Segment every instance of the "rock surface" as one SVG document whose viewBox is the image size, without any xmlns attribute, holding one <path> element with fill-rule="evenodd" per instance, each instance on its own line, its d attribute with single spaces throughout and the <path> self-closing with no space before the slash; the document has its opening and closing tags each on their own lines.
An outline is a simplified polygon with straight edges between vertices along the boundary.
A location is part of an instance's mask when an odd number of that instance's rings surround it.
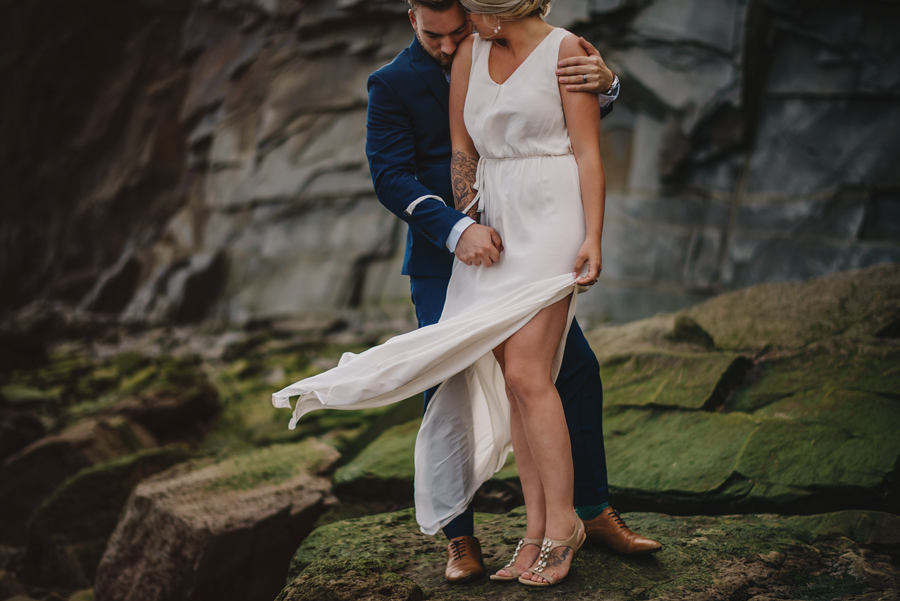
<svg viewBox="0 0 900 601">
<path fill-rule="evenodd" d="M 118 458 L 157 445 L 154 437 L 139 425 L 123 417 L 110 417 L 84 420 L 57 434 L 42 438 L 9 457 L 0 467 L 0 512 L 4 517 L 0 522 L 0 542 L 21 545 L 26 541 L 25 525 L 32 512 L 55 488 L 80 470 L 95 464 Z"/>
<path fill-rule="evenodd" d="M 676 517 L 649 513 L 625 515 L 630 527 L 662 542 L 663 551 L 648 557 L 623 558 L 602 547 L 587 546 L 574 561 L 572 573 L 562 584 L 542 592 L 542 596 L 554 599 L 694 599 L 703 600 L 766 597 L 777 599 L 847 599 L 863 593 L 895 594 L 900 588 L 900 570 L 883 551 L 896 550 L 900 540 L 900 517 L 884 513 L 852 511 L 808 516 L 749 515 L 714 517 Z M 446 552 L 444 539 L 419 534 L 411 510 L 340 522 L 315 530 L 298 550 L 291 565 L 291 581 L 278 599 L 309 599 L 314 592 L 322 599 L 345 599 L 345 590 L 369 580 L 372 590 L 390 576 L 391 586 L 384 594 L 389 599 L 529 599 L 535 592 L 515 583 L 498 583 L 484 579 L 467 586 L 448 587 L 443 577 Z M 488 574 L 503 566 L 525 527 L 523 509 L 516 509 L 505 515 L 476 514 L 476 530 L 482 544 Z"/>
<path fill-rule="evenodd" d="M 121 512 L 131 492 L 140 481 L 154 474 L 190 458 L 192 454 L 181 445 L 144 451 L 82 470 L 58 487 L 33 513 L 28 523 L 26 555 L 20 563 L 18 572 L 28 583 L 67 590 L 90 587 L 94 581 L 96 570 L 110 537 L 115 529 Z"/>
<path fill-rule="evenodd" d="M 63 3 L 43 10 L 15 1 L 0 6 L 0 37 L 10 41 L 0 60 L 0 96 L 5 107 L 0 155 L 8 208 L 0 233 L 0 311 L 9 312 L 43 299 L 116 319 L 185 323 L 217 318 L 239 324 L 289 314 L 328 320 L 336 316 L 401 317 L 413 323 L 406 279 L 399 275 L 406 228 L 375 200 L 364 153 L 366 77 L 412 42 L 403 2 L 322 0 L 173 2 L 88 0 L 73 8 Z M 604 125 L 603 152 L 608 189 L 602 284 L 578 301 L 582 323 L 623 322 L 680 309 L 725 291 L 762 282 L 794 280 L 900 260 L 900 202 L 892 152 L 900 134 L 894 32 L 900 23 L 900 7 L 882 2 L 830 5 L 734 0 L 567 0 L 554 7 L 549 19 L 594 41 L 622 82 L 622 94 Z M 19 355 L 3 347 L 18 341 L 0 336 L 0 363 L 38 360 L 40 347 Z M 67 325 L 90 333 L 90 320 Z"/>
<path fill-rule="evenodd" d="M 283 586 L 285 570 L 291 554 L 324 509 L 331 483 L 320 474 L 332 468 L 339 455 L 333 448 L 313 438 L 300 443 L 277 445 L 215 459 L 196 460 L 179 465 L 141 482 L 132 494 L 98 566 L 94 592 L 98 599 L 129 601 L 197 600 L 215 598 L 232 598 L 250 601 L 272 600 Z"/>
</svg>

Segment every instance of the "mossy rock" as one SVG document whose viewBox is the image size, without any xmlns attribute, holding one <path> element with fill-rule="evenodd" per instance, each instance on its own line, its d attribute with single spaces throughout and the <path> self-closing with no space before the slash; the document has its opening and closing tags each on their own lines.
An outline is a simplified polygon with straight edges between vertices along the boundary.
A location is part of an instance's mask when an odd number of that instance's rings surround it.
<svg viewBox="0 0 900 601">
<path fill-rule="evenodd" d="M 30 580 L 64 588 L 84 588 L 92 583 L 108 539 L 116 527 L 120 513 L 134 487 L 142 480 L 190 458 L 193 454 L 185 447 L 177 445 L 144 451 L 82 470 L 58 487 L 32 514 L 27 529 L 27 552 L 25 560 Z"/>
<path fill-rule="evenodd" d="M 884 265 L 854 272 L 836 274 L 800 283 L 768 284 L 721 296 L 674 315 L 662 315 L 621 326 L 601 328 L 587 335 L 600 361 L 605 400 L 604 431 L 611 491 L 618 508 L 695 513 L 720 513 L 737 511 L 820 512 L 852 508 L 890 510 L 900 503 L 900 406 L 896 390 L 900 389 L 900 345 L 892 325 L 900 321 L 900 266 Z"/>
<path fill-rule="evenodd" d="M 714 517 L 697 516 L 680 517 L 646 513 L 624 515 L 629 527 L 664 544 L 661 552 L 651 556 L 627 558 L 616 555 L 604 547 L 587 545 L 576 558 L 570 576 L 558 586 L 540 592 L 543 599 L 609 599 L 630 600 L 668 598 L 705 600 L 747 598 L 768 593 L 778 598 L 802 599 L 806 593 L 831 587 L 855 594 L 874 589 L 887 590 L 900 585 L 900 571 L 888 558 L 859 547 L 871 544 L 895 550 L 900 542 L 900 516 L 876 512 L 850 511 L 823 515 L 803 516 L 750 515 Z M 446 540 L 420 534 L 411 509 L 336 523 L 315 530 L 299 548 L 292 561 L 288 579 L 298 582 L 293 578 L 328 562 L 373 562 L 384 565 L 384 574 L 389 571 L 415 582 L 429 599 L 493 599 L 498 601 L 531 598 L 535 591 L 518 585 L 498 583 L 483 579 L 466 586 L 448 587 L 443 577 L 446 558 Z M 504 565 L 526 526 L 523 507 L 504 515 L 476 514 L 476 534 L 482 543 L 486 572 L 491 573 Z"/>
<path fill-rule="evenodd" d="M 421 601 L 424 597 L 422 590 L 416 583 L 409 579 L 393 573 L 391 564 L 372 559 L 348 559 L 346 560 L 323 560 L 311 564 L 280 593 L 275 601 Z"/>
<path fill-rule="evenodd" d="M 719 348 L 737 350 L 760 349 L 767 347 L 798 349 L 816 341 L 837 336 L 857 337 L 878 336 L 891 336 L 892 327 L 900 321 L 900 264 L 883 264 L 865 269 L 836 273 L 802 282 L 763 284 L 719 296 L 685 310 L 683 314 L 693 319 L 712 337 Z"/>
<path fill-rule="evenodd" d="M 240 451 L 222 457 L 206 457 L 183 462 L 142 481 L 133 491 L 103 554 L 94 583 L 96 598 L 134 600 L 134 591 L 158 590 L 159 583 L 166 583 L 161 596 L 176 596 L 186 590 L 196 599 L 273 599 L 284 586 L 284 567 L 329 500 L 331 485 L 325 474 L 331 471 L 339 456 L 333 448 L 313 438 L 301 442 Z"/>
<path fill-rule="evenodd" d="M 385 431 L 351 461 L 336 471 L 333 479 L 336 494 L 360 497 L 374 497 L 398 501 L 407 501 L 413 497 L 414 475 L 414 454 L 415 442 L 422 419 L 416 419 L 396 426 Z"/>
<path fill-rule="evenodd" d="M 678 407 L 688 409 L 715 409 L 723 403 L 729 391 L 742 380 L 753 364 L 748 358 L 732 353 L 680 354 L 670 353 L 640 353 L 634 355 L 626 362 L 601 368 L 605 405 Z"/>
<path fill-rule="evenodd" d="M 610 462 L 610 483 L 616 499 L 626 495 L 639 496 L 641 491 L 649 491 L 672 502 L 686 501 L 691 498 L 702 498 L 716 504 L 739 499 L 750 490 L 749 482 L 737 487 L 729 486 L 746 439 L 758 428 L 758 421 L 749 415 L 675 411 L 656 409 L 624 409 L 607 411 L 604 416 L 605 446 Z"/>
<path fill-rule="evenodd" d="M 746 386 L 739 388 L 728 402 L 728 410 L 753 412 L 777 400 L 819 389 L 825 391 L 840 389 L 865 392 L 895 399 L 900 388 L 900 342 L 871 339 L 861 339 L 836 338 L 811 345 L 799 352 L 781 353 L 774 352 L 760 358 Z"/>
</svg>

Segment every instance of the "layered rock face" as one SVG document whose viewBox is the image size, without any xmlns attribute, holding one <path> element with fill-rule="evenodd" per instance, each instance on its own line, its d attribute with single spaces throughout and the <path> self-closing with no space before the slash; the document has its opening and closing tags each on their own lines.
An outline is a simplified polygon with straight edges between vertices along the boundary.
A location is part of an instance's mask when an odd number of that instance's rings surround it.
<svg viewBox="0 0 900 601">
<path fill-rule="evenodd" d="M 235 323 L 290 314 L 345 314 L 410 316 L 407 283 L 399 273 L 406 227 L 376 202 L 364 156 L 366 77 L 409 44 L 413 36 L 401 0 L 367 2 L 327 0 L 235 0 L 111 2 L 92 0 L 74 8 L 65 3 L 3 5 L 0 26 L 11 48 L 0 57 L 0 97 L 12 110 L 3 111 L 0 147 L 4 194 L 0 242 L 0 309 L 13 309 L 37 299 L 61 301 L 81 309 L 137 319 L 191 321 L 217 316 Z M 555 6 L 550 19 L 595 41 L 622 81 L 622 96 L 604 124 L 603 152 L 609 188 L 602 285 L 580 300 L 582 321 L 629 320 L 689 305 L 718 292 L 761 282 L 791 280 L 900 259 L 900 213 L 892 155 L 900 130 L 895 37 L 900 11 L 893 3 L 809 3 L 678 0 L 568 0 Z"/>
</svg>

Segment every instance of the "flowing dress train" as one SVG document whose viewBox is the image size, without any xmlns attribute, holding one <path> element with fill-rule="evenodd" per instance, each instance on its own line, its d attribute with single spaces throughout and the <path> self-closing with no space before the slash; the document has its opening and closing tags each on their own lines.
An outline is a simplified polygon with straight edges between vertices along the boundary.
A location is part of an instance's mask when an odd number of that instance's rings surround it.
<svg viewBox="0 0 900 601">
<path fill-rule="evenodd" d="M 483 224 L 496 228 L 505 246 L 499 262 L 487 269 L 455 261 L 440 322 L 391 339 L 360 354 L 346 353 L 334 369 L 290 385 L 273 395 L 274 406 L 290 408 L 290 397 L 299 396 L 289 427 L 293 429 L 301 416 L 316 409 L 364 409 L 398 402 L 442 382 L 425 413 L 415 448 L 415 499 L 417 520 L 423 532 L 433 534 L 465 510 L 480 485 L 502 467 L 510 450 L 510 413 L 503 377 L 491 351 L 530 321 L 541 309 L 570 296 L 566 328 L 556 350 L 552 373 L 554 380 L 559 372 L 566 336 L 574 314 L 578 291 L 572 269 L 586 233 L 577 166 L 568 136 L 555 73 L 560 43 L 568 32 L 555 28 L 502 85 L 494 82 L 488 73 L 488 59 L 492 44 L 475 36 L 469 86 L 464 112 L 466 126 L 479 153 L 476 186 Z"/>
</svg>

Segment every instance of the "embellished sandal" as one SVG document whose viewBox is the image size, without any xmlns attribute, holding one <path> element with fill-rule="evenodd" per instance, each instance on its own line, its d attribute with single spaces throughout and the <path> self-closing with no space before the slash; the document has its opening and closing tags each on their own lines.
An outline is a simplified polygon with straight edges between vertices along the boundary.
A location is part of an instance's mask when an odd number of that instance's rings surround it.
<svg viewBox="0 0 900 601">
<path fill-rule="evenodd" d="M 583 524 L 580 518 L 576 518 L 576 523 L 574 532 L 568 539 L 564 540 L 544 539 L 541 547 L 541 551 L 537 564 L 527 571 L 537 575 L 546 580 L 546 582 L 536 582 L 532 580 L 519 577 L 518 581 L 523 584 L 530 586 L 535 586 L 544 587 L 554 585 L 562 581 L 566 577 L 556 579 L 543 571 L 547 568 L 547 562 L 552 551 L 557 548 L 564 547 L 571 548 L 573 551 L 572 562 L 586 540 L 586 536 Z"/>
<path fill-rule="evenodd" d="M 495 573 L 490 576 L 490 580 L 503 581 L 509 581 L 519 579 L 520 573 L 515 569 L 514 565 L 518 556 L 523 548 L 528 545 L 534 545 L 539 547 L 542 545 L 543 539 L 535 538 L 524 538 L 519 541 L 512 557 L 508 563 L 501 569 L 507 570 L 510 574 L 510 576 L 502 576 Z"/>
</svg>

